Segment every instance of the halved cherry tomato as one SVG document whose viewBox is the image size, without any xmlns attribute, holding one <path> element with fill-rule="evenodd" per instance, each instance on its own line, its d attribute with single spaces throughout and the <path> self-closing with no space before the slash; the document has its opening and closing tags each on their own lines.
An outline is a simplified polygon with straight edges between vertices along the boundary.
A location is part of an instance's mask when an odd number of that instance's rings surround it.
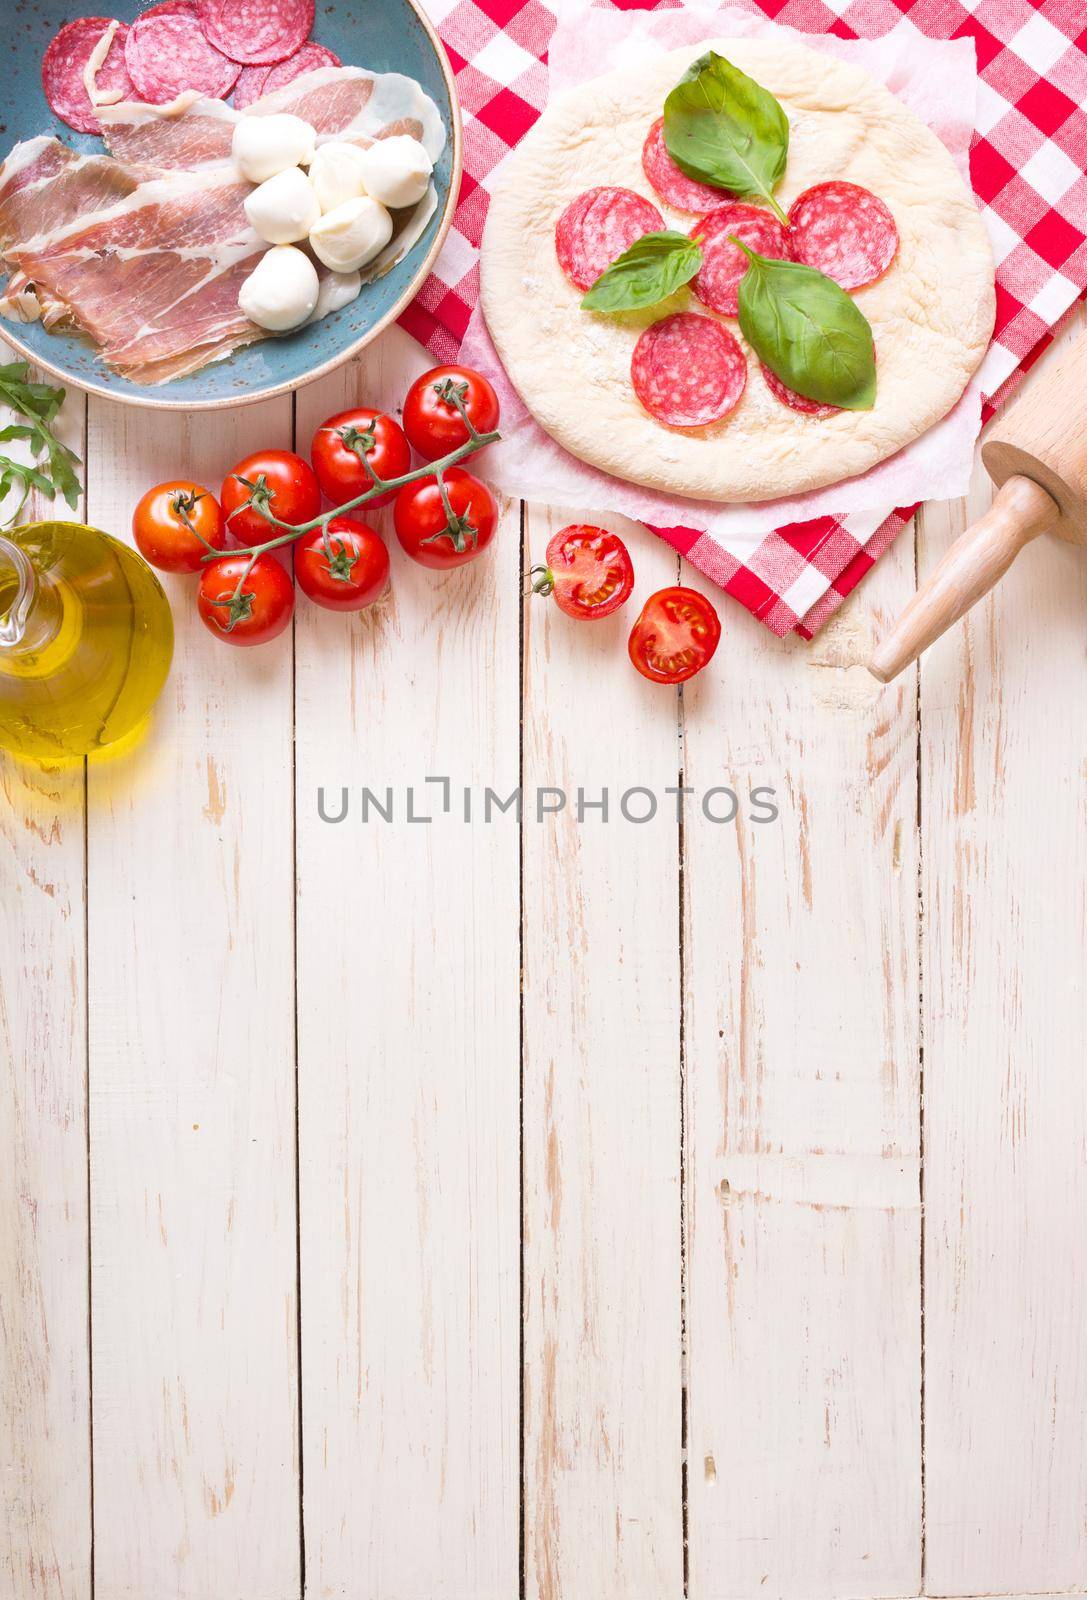
<svg viewBox="0 0 1087 1600">
<path fill-rule="evenodd" d="M 194 573 L 200 570 L 208 547 L 226 549 L 228 541 L 219 503 L 207 489 L 188 480 L 170 480 L 148 490 L 137 503 L 132 519 L 133 533 L 137 547 L 146 560 L 160 570 L 171 573 Z"/>
<path fill-rule="evenodd" d="M 321 504 L 320 488 L 314 472 L 304 459 L 291 451 L 270 449 L 250 455 L 238 462 L 224 480 L 220 497 L 225 524 L 235 543 L 244 546 L 262 543 L 275 535 L 276 530 L 247 501 L 262 499 L 277 518 L 294 527 L 319 515 Z"/>
<path fill-rule="evenodd" d="M 676 586 L 663 589 L 650 596 L 633 627 L 628 645 L 631 661 L 642 675 L 654 682 L 675 684 L 690 679 L 710 661 L 719 643 L 721 628 L 715 608 L 703 594 L 685 587 Z"/>
<path fill-rule="evenodd" d="M 407 554 L 424 566 L 439 569 L 453 568 L 471 561 L 491 542 L 497 522 L 497 504 L 488 487 L 458 466 L 446 470 L 443 475 L 452 518 L 446 511 L 436 477 L 428 477 L 404 486 L 398 493 L 394 509 L 394 525 L 398 540 Z"/>
<path fill-rule="evenodd" d="M 323 493 L 334 505 L 340 505 L 367 491 L 372 483 L 363 456 L 379 479 L 390 480 L 405 475 L 411 468 L 410 446 L 402 428 L 389 416 L 369 408 L 358 408 L 339 413 L 327 419 L 316 431 L 311 446 L 312 464 Z M 367 507 L 387 505 L 395 498 L 396 489 L 367 501 Z"/>
<path fill-rule="evenodd" d="M 294 609 L 294 588 L 290 575 L 273 555 L 265 552 L 257 558 L 237 593 L 239 582 L 245 574 L 250 558 L 244 555 L 227 556 L 207 565 L 201 579 L 197 597 L 198 611 L 205 624 L 216 637 L 227 643 L 239 646 L 259 645 L 278 636 L 289 624 Z"/>
<path fill-rule="evenodd" d="M 330 520 L 327 536 L 318 528 L 301 537 L 295 545 L 295 575 L 300 588 L 317 604 L 333 610 L 348 611 L 361 609 L 379 598 L 387 586 L 390 562 L 384 542 L 370 526 L 351 517 L 341 516 Z"/>
<path fill-rule="evenodd" d="M 592 620 L 608 617 L 624 603 L 632 591 L 634 576 L 631 560 L 625 544 L 617 535 L 594 525 L 570 525 L 554 535 L 546 547 L 546 565 L 533 567 L 530 572 L 533 592 L 553 596 L 562 612 L 579 619 Z"/>
<path fill-rule="evenodd" d="M 470 435 L 463 417 L 452 397 L 456 395 L 478 433 L 492 432 L 499 423 L 499 403 L 492 385 L 483 375 L 467 367 L 446 365 L 437 367 L 423 374 L 409 389 L 403 409 L 403 427 L 411 444 L 425 460 L 435 460 L 451 452 L 467 441 Z"/>
</svg>

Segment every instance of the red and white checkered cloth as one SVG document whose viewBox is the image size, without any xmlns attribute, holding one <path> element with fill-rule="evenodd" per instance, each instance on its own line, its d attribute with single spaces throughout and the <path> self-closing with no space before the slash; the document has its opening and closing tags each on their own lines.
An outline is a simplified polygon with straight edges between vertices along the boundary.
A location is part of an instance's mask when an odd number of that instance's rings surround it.
<svg viewBox="0 0 1087 1600">
<path fill-rule="evenodd" d="M 924 34 L 937 39 L 974 38 L 979 71 L 978 127 L 971 151 L 971 175 L 994 246 L 997 263 L 997 310 L 994 340 L 980 373 L 990 412 L 1052 339 L 1054 328 L 1087 285 L 1087 0 L 740 0 L 750 9 L 805 33 L 831 33 L 846 39 L 881 37 L 906 18 Z M 543 0 L 426 0 L 454 66 L 465 123 L 465 174 L 452 229 L 438 264 L 401 322 L 440 360 L 454 360 L 478 297 L 478 253 L 489 198 L 488 183 L 498 163 L 534 123 L 547 101 L 547 49 L 558 18 Z M 743 564 L 705 534 L 681 527 L 657 531 L 776 633 L 812 637 L 910 520 L 916 505 L 881 519 L 859 513 L 796 524 L 770 531 Z"/>
</svg>

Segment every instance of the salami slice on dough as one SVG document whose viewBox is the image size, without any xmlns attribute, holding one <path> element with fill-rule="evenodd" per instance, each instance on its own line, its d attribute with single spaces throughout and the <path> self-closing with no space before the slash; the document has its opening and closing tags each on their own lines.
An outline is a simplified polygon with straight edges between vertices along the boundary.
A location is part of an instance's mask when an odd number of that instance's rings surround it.
<svg viewBox="0 0 1087 1600">
<path fill-rule="evenodd" d="M 867 189 L 839 179 L 811 186 L 796 199 L 789 211 L 792 259 L 822 271 L 848 291 L 874 282 L 887 270 L 897 251 L 900 238 L 892 215 L 886 205 Z"/>
<path fill-rule="evenodd" d="M 735 235 L 758 254 L 787 261 L 790 255 L 789 240 L 785 229 L 767 209 L 735 201 L 720 207 L 701 219 L 690 231 L 690 237 L 702 245 L 703 263 L 692 284 L 695 294 L 705 304 L 722 315 L 734 317 L 738 314 L 738 288 L 749 264 L 748 259 L 737 246 L 729 242 L 729 235 Z"/>
<path fill-rule="evenodd" d="M 662 230 L 664 225 L 661 213 L 652 203 L 628 189 L 617 187 L 599 187 L 584 192 L 567 206 L 556 225 L 556 250 L 560 266 L 567 277 L 578 289 L 587 290 L 614 260 L 646 233 Z"/>
<path fill-rule="evenodd" d="M 674 427 L 699 427 L 719 420 L 737 406 L 746 386 L 747 364 L 742 348 L 729 330 L 709 318 L 691 313 L 677 313 L 649 326 L 639 337 L 632 356 L 631 377 L 636 395 L 646 410 L 661 422 Z"/>
<path fill-rule="evenodd" d="M 663 116 L 652 125 L 644 143 L 642 153 L 642 166 L 649 183 L 667 204 L 678 210 L 696 213 L 704 213 L 720 205 L 727 196 L 726 192 L 690 178 L 680 169 L 671 156 L 665 143 Z"/>
<path fill-rule="evenodd" d="M 284 60 L 299 50 L 308 37 L 314 22 L 315 0 L 198 0 L 199 17 L 207 37 L 214 46 L 235 61 L 244 64 L 273 64 Z"/>
<path fill-rule="evenodd" d="M 781 379 L 764 364 L 760 363 L 762 375 L 771 394 L 780 402 L 796 412 L 817 418 L 825 418 L 839 413 L 842 408 L 833 405 L 821 403 L 801 395 L 785 385 Z"/>
<path fill-rule="evenodd" d="M 269 69 L 260 91 L 262 95 L 269 94 L 284 87 L 298 77 L 324 67 L 338 67 L 342 65 L 339 57 L 326 47 L 310 41 L 286 59 L 274 65 Z"/>
<path fill-rule="evenodd" d="M 87 62 L 112 19 L 101 17 L 83 17 L 66 24 L 52 39 L 43 56 L 41 75 L 44 94 L 52 111 L 75 131 L 91 134 L 101 133 L 100 124 L 86 91 L 83 76 Z M 125 65 L 125 44 L 129 29 L 122 23 L 115 34 L 107 56 L 97 74 L 96 83 L 104 91 L 121 90 L 121 99 L 137 99 L 137 92 Z"/>
<path fill-rule="evenodd" d="M 206 39 L 195 9 L 179 7 L 173 10 L 156 10 L 137 19 L 128 32 L 125 48 L 125 59 L 129 74 L 141 97 L 151 104 L 167 104 L 185 90 L 194 90 L 208 98 L 224 98 L 233 87 L 242 69 Z"/>
</svg>

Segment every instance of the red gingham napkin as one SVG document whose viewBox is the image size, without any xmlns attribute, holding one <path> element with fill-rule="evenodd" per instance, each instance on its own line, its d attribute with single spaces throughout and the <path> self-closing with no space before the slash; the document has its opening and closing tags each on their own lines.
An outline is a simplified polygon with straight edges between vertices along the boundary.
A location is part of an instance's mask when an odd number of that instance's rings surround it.
<svg viewBox="0 0 1087 1600">
<path fill-rule="evenodd" d="M 994 247 L 997 264 L 997 328 L 981 374 L 988 415 L 1051 340 L 1054 327 L 1087 287 L 1087 10 L 1087 0 L 740 0 L 747 8 L 806 33 L 832 33 L 844 39 L 879 39 L 906 18 L 923 33 L 936 39 L 971 37 L 976 43 L 979 73 L 978 126 L 971 152 L 972 179 Z M 438 263 L 401 323 L 440 360 L 455 359 L 479 293 L 478 251 L 489 198 L 488 183 L 496 166 L 536 120 L 547 100 L 547 48 L 558 19 L 544 0 L 426 0 L 454 66 L 465 123 L 465 174 L 453 226 Z M 779 636 L 793 630 L 810 639 L 906 525 L 917 506 L 899 508 L 873 528 L 871 513 L 821 518 L 769 531 L 745 565 L 704 534 L 686 528 L 658 529 L 661 535 Z"/>
</svg>

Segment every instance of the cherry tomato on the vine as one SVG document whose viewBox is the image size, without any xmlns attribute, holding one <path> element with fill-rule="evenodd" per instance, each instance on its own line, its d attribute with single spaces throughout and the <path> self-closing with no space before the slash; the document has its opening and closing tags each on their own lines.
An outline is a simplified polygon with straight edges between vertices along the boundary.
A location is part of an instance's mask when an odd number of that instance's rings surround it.
<svg viewBox="0 0 1087 1600">
<path fill-rule="evenodd" d="M 146 560 L 160 570 L 171 573 L 194 573 L 200 570 L 208 548 L 226 549 L 228 541 L 219 503 L 207 489 L 188 480 L 172 480 L 160 484 L 147 491 L 137 503 L 132 520 L 133 533 L 137 547 Z"/>
<path fill-rule="evenodd" d="M 250 558 L 245 555 L 228 556 L 209 564 L 204 570 L 197 596 L 198 611 L 207 628 L 220 640 L 238 646 L 258 645 L 273 639 L 285 630 L 290 621 L 294 606 L 294 588 L 290 575 L 270 552 L 259 555 L 247 575 Z"/>
<path fill-rule="evenodd" d="M 489 487 L 459 467 L 447 468 L 443 475 L 449 507 L 447 511 L 436 477 L 427 477 L 405 486 L 398 493 L 394 509 L 394 525 L 398 540 L 407 554 L 422 565 L 437 569 L 453 568 L 471 561 L 492 541 L 497 521 L 497 506 Z"/>
<path fill-rule="evenodd" d="M 434 368 L 417 379 L 408 391 L 403 410 L 404 431 L 415 450 L 426 460 L 435 460 L 453 451 L 470 439 L 469 431 L 454 399 L 455 394 L 477 432 L 486 433 L 496 429 L 499 421 L 499 403 L 493 387 L 483 375 L 467 367 L 446 365 Z"/>
<path fill-rule="evenodd" d="M 632 630 L 628 645 L 631 661 L 642 675 L 654 682 L 674 684 L 690 679 L 710 661 L 719 643 L 721 628 L 715 608 L 703 594 L 685 587 L 673 586 L 659 591 L 649 597 Z"/>
<path fill-rule="evenodd" d="M 403 430 L 393 418 L 370 408 L 355 408 L 329 417 L 316 431 L 311 446 L 311 461 L 322 491 L 334 505 L 340 505 L 367 491 L 373 484 L 362 455 L 380 480 L 390 480 L 405 475 L 411 468 L 410 446 Z M 395 497 L 396 489 L 367 501 L 367 507 L 387 505 Z"/>
<path fill-rule="evenodd" d="M 285 523 L 295 527 L 316 517 L 321 509 L 320 487 L 312 469 L 304 459 L 291 451 L 270 449 L 247 456 L 235 465 L 224 481 L 220 497 L 225 525 L 235 543 L 242 546 L 259 544 L 275 536 L 277 531 L 248 501 L 263 502 L 273 514 Z"/>
<path fill-rule="evenodd" d="M 534 593 L 553 596 L 556 603 L 563 612 L 577 619 L 596 620 L 610 616 L 626 601 L 632 591 L 634 579 L 633 567 L 626 546 L 618 536 L 603 528 L 591 525 L 570 525 L 552 536 L 546 548 L 546 565 L 532 567 L 529 575 Z"/>
<path fill-rule="evenodd" d="M 328 526 L 327 538 L 320 528 L 303 535 L 295 545 L 295 574 L 298 584 L 311 600 L 326 608 L 343 611 L 358 610 L 376 601 L 387 587 L 390 562 L 384 542 L 372 528 L 363 522 L 347 516 L 332 518 Z"/>
</svg>

